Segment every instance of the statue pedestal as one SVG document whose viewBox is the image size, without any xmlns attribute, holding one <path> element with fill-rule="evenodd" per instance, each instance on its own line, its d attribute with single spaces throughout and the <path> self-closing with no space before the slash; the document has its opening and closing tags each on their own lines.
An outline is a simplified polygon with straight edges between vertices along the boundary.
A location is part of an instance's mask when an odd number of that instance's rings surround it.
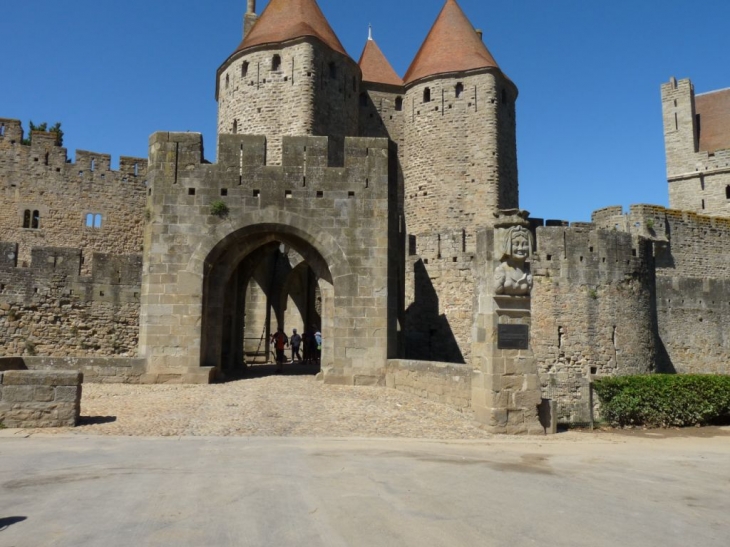
<svg viewBox="0 0 730 547">
<path fill-rule="evenodd" d="M 542 401 L 535 358 L 530 347 L 530 295 L 496 295 L 494 276 L 495 269 L 501 264 L 502 251 L 494 252 L 496 239 L 498 248 L 506 235 L 497 228 L 478 234 L 478 267 L 480 272 L 475 305 L 475 314 L 472 337 L 472 357 L 474 369 L 472 379 L 472 404 L 476 420 L 491 432 L 505 434 L 542 434 L 546 432 L 538 417 L 538 407 Z"/>
</svg>

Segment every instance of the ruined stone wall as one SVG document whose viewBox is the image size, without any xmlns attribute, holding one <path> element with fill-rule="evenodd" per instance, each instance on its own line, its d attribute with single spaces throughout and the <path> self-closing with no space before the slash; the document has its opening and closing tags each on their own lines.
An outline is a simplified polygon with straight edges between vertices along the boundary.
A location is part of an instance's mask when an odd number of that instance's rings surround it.
<svg viewBox="0 0 730 547">
<path fill-rule="evenodd" d="M 708 151 L 700 150 L 699 141 L 700 124 L 696 111 L 694 87 L 689 79 L 677 81 L 674 78 L 661 87 L 667 169 L 669 188 L 669 202 L 672 209 L 691 211 L 700 214 L 726 217 L 730 217 L 730 149 Z"/>
<path fill-rule="evenodd" d="M 92 152 L 76 151 L 76 163 L 69 163 L 66 149 L 56 145 L 56 137 L 54 133 L 33 132 L 31 146 L 21 144 L 22 133 L 19 120 L 1 119 L 0 123 L 6 124 L 4 134 L 0 136 L 0 198 L 5 206 L 0 210 L 0 241 L 18 242 L 18 264 L 29 265 L 32 247 L 74 247 L 83 249 L 83 270 L 88 274 L 88 263 L 93 252 L 123 254 L 141 253 L 143 228 L 145 220 L 145 205 L 147 159 L 121 157 L 119 171 L 111 171 L 111 156 Z M 98 226 L 87 227 L 88 214 L 98 215 Z M 37 211 L 39 216 L 36 228 L 25 216 L 27 210 L 31 216 Z"/>
<path fill-rule="evenodd" d="M 498 72 L 421 80 L 407 89 L 404 109 L 404 161 L 406 221 L 408 233 L 417 235 L 467 229 L 467 250 L 475 249 L 474 233 L 477 227 L 492 225 L 496 210 L 518 207 L 518 198 L 515 129 L 515 114 L 516 88 Z M 426 102 L 425 92 L 428 88 L 431 100 Z M 461 91 L 457 98 L 457 85 Z"/>
<path fill-rule="evenodd" d="M 16 260 L 8 258 L 16 254 L 17 244 L 0 243 L 0 356 L 40 355 L 65 357 L 118 356 L 136 356 L 138 343 L 141 255 L 114 256 L 95 253 L 90 260 L 91 275 L 81 275 L 81 253 L 79 249 L 57 248 L 33 248 L 29 267 L 16 267 Z"/>
<path fill-rule="evenodd" d="M 153 215 L 145 235 L 145 264 L 143 276 L 140 352 L 149 359 L 151 372 L 162 375 L 177 374 L 185 382 L 201 372 L 201 365 L 219 367 L 221 357 L 220 334 L 215 323 L 225 302 L 211 294 L 220 289 L 215 275 L 227 276 L 263 245 L 279 241 L 299 251 L 321 280 L 323 296 L 323 366 L 326 380 L 353 383 L 379 382 L 387 356 L 395 356 L 397 305 L 389 256 L 398 230 L 389 167 L 389 142 L 383 139 L 350 138 L 345 141 L 344 167 L 332 167 L 328 162 L 328 139 L 321 137 L 292 137 L 283 139 L 282 167 L 264 163 L 264 138 L 247 135 L 220 135 L 217 165 L 203 162 L 202 140 L 199 134 L 157 133 L 151 139 L 151 193 L 148 205 Z M 211 213 L 211 203 L 222 200 L 229 211 L 219 217 Z"/>
<path fill-rule="evenodd" d="M 277 48 L 256 48 L 247 50 L 227 61 L 218 72 L 218 134 L 236 134 L 263 135 L 267 137 L 267 164 L 282 165 L 282 136 L 296 136 L 315 135 L 333 137 L 331 155 L 342 157 L 343 137 L 358 135 L 358 113 L 357 106 L 361 75 L 359 68 L 351 59 L 331 50 L 314 39 L 308 38 L 294 41 Z M 273 60 L 278 57 L 278 67 Z"/>
<path fill-rule="evenodd" d="M 567 408 L 568 414 L 586 403 L 585 381 L 593 376 L 637 374 L 653 371 L 656 358 L 653 296 L 654 292 L 653 262 L 650 242 L 619 231 L 597 229 L 586 222 L 569 227 L 537 227 L 537 250 L 531 264 L 534 281 L 532 296 L 532 322 L 531 343 L 538 365 L 543 394 L 559 401 L 559 407 Z M 570 416 L 561 416 L 562 421 L 569 421 Z"/>
</svg>

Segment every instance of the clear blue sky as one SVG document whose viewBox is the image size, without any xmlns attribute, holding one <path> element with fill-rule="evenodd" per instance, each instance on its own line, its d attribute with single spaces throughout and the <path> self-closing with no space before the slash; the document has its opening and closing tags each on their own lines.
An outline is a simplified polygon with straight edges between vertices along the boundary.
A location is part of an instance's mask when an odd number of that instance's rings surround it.
<svg viewBox="0 0 730 547">
<path fill-rule="evenodd" d="M 537 217 L 587 221 L 593 209 L 615 204 L 648 203 L 667 205 L 667 196 L 659 87 L 672 76 L 692 78 L 698 93 L 730 86 L 727 56 L 730 51 L 730 3 L 726 0 L 460 0 L 460 4 L 475 26 L 483 29 L 486 43 L 501 66 L 520 89 L 517 111 L 521 206 Z M 113 154 L 115 165 L 119 155 L 146 156 L 148 136 L 158 130 L 190 130 L 204 133 L 208 159 L 215 160 L 215 70 L 239 44 L 246 0 L 126 0 L 122 2 L 27 0 L 20 2 L 5 0 L 0 5 L 3 52 L 0 56 L 0 117 L 20 118 L 27 129 L 28 121 L 62 122 L 71 158 L 76 148 Z M 373 24 L 375 38 L 398 72 L 403 75 L 443 4 L 443 0 L 318 0 L 321 7 L 351 56 L 357 60 L 366 40 L 368 22 Z M 267 2 L 258 0 L 259 14 Z"/>
</svg>

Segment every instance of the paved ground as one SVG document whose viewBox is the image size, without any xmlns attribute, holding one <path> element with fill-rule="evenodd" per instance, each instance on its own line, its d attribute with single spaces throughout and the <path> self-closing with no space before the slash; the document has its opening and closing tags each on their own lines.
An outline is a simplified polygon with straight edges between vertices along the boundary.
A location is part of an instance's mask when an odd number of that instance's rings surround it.
<svg viewBox="0 0 730 547">
<path fill-rule="evenodd" d="M 6 431 L 0 435 L 0 540 L 2 547 L 131 546 L 450 546 L 728 547 L 730 540 L 730 437 L 651 439 L 590 435 L 567 438 L 440 442 L 411 440 L 256 438 L 147 438 L 41 435 L 25 438 L 20 432 Z"/>
</svg>

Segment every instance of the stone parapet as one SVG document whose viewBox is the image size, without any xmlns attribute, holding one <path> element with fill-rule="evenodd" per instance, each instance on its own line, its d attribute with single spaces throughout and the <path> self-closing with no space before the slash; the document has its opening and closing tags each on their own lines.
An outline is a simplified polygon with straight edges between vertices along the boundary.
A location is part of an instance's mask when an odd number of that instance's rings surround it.
<svg viewBox="0 0 730 547">
<path fill-rule="evenodd" d="M 471 368 L 465 365 L 425 361 L 401 360 L 388 360 L 386 367 L 386 386 L 393 389 L 411 394 L 449 406 L 461 412 L 471 414 Z"/>
<path fill-rule="evenodd" d="M 16 428 L 33 428 L 74 427 L 79 419 L 83 377 L 82 373 L 71 371 L 30 371 L 15 370 L 0 373 L 0 421 L 5 427 Z"/>
</svg>

